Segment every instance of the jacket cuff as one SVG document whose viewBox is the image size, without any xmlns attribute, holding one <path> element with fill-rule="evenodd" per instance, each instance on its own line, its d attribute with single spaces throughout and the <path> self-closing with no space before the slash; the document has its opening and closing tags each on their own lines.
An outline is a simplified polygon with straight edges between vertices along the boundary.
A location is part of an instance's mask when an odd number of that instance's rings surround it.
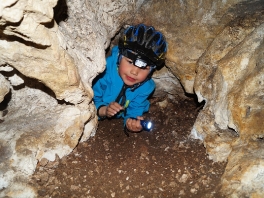
<svg viewBox="0 0 264 198">
<path fill-rule="evenodd" d="M 106 118 L 106 116 L 101 116 L 99 115 L 99 111 L 101 107 L 105 106 L 107 105 L 100 105 L 97 109 L 97 115 L 100 120 L 102 120 Z"/>
</svg>

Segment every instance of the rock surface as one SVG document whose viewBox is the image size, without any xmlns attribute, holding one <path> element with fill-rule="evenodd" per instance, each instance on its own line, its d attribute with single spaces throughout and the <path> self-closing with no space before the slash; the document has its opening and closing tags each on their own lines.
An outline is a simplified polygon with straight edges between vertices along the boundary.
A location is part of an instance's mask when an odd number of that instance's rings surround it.
<svg viewBox="0 0 264 198">
<path fill-rule="evenodd" d="M 90 135 L 94 135 L 97 127 L 96 112 L 92 101 L 93 93 L 91 87 L 92 81 L 96 75 L 104 70 L 106 49 L 109 47 L 111 40 L 124 24 L 135 24 L 141 22 L 154 26 L 165 34 L 169 45 L 166 67 L 153 76 L 158 85 L 156 95 L 169 95 L 173 98 L 186 97 L 184 93 L 197 95 L 198 101 L 205 104 L 200 112 L 191 133 L 193 137 L 202 139 L 212 161 L 228 161 L 226 170 L 222 178 L 222 191 L 227 195 L 236 197 L 247 196 L 263 196 L 264 169 L 262 147 L 264 132 L 263 118 L 264 114 L 264 68 L 263 40 L 264 24 L 264 0 L 196 1 L 189 0 L 181 1 L 138 0 L 134 1 L 108 0 L 95 1 L 89 0 L 74 1 L 64 0 L 33 1 L 27 0 L 7 0 L 0 3 L 0 126 L 0 163 L 0 195 L 12 197 L 34 197 L 36 192 L 26 182 L 35 169 L 37 162 L 42 159 L 54 160 L 56 154 L 61 158 L 73 150 L 79 141 L 83 142 L 89 139 Z"/>
<path fill-rule="evenodd" d="M 1 197 L 7 196 L 12 197 L 35 197 L 34 189 L 26 184 L 29 176 L 33 174 L 38 161 L 44 158 L 53 161 L 56 153 L 60 158 L 68 154 L 75 148 L 81 137 L 82 141 L 87 140 L 92 132 L 95 132 L 97 120 L 95 116 L 95 108 L 91 101 L 93 94 L 91 88 L 85 87 L 78 73 L 74 59 L 63 47 L 65 44 L 57 25 L 53 19 L 53 8 L 57 3 L 57 1 L 27 1 L 23 0 L 17 1 L 9 1 L 1 2 L 0 11 L 1 36 L 0 43 L 1 59 L 0 63 L 1 67 L 1 108 L 1 120 L 0 136 L 1 148 L 0 181 Z"/>
<path fill-rule="evenodd" d="M 145 4 L 138 13 L 135 23 L 146 21 L 164 32 L 169 43 L 169 49 L 166 63 L 170 70 L 179 80 L 187 93 L 196 93 L 199 102 L 204 103 L 204 108 L 199 114 L 192 131 L 192 137 L 203 140 L 210 158 L 214 161 L 228 161 L 226 171 L 222 178 L 223 185 L 222 192 L 229 196 L 263 196 L 263 170 L 263 155 L 262 150 L 264 126 L 263 122 L 264 114 L 264 88 L 263 84 L 264 68 L 263 53 L 264 1 L 201 1 L 197 2 L 191 1 L 168 1 L 164 2 L 156 0 Z M 252 155 L 254 149 L 256 153 Z"/>
</svg>

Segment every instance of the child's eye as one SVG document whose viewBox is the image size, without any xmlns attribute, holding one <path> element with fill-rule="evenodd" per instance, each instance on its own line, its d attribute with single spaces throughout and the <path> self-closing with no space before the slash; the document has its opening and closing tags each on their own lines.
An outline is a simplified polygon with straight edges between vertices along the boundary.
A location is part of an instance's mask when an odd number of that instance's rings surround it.
<svg viewBox="0 0 264 198">
<path fill-rule="evenodd" d="M 129 64 L 133 64 L 133 61 L 131 60 L 127 60 Z"/>
<path fill-rule="evenodd" d="M 147 66 L 141 69 L 148 70 L 150 69 L 150 66 Z"/>
</svg>

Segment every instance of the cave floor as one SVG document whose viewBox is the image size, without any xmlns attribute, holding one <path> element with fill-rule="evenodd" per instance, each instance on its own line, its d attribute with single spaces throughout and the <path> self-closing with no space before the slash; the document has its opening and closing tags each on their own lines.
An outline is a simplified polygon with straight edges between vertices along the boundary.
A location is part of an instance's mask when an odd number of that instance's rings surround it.
<svg viewBox="0 0 264 198">
<path fill-rule="evenodd" d="M 200 108 L 193 99 L 189 98 L 180 101 L 174 102 L 169 101 L 166 107 L 162 108 L 158 104 L 163 104 L 160 99 L 154 98 L 149 112 L 145 117 L 153 121 L 155 125 L 153 131 L 149 132 L 133 133 L 128 137 L 124 134 L 122 120 L 108 120 L 100 121 L 96 134 L 87 141 L 79 144 L 71 154 L 60 159 L 58 157 L 54 162 L 50 162 L 43 160 L 38 164 L 36 171 L 32 178 L 31 183 L 37 189 L 39 197 L 54 197 L 102 198 L 109 197 L 124 198 L 129 197 L 133 198 L 176 197 L 192 197 L 196 198 L 215 197 L 220 198 L 219 187 L 220 180 L 225 168 L 226 163 L 215 163 L 208 159 L 204 146 L 199 140 L 195 140 L 188 137 Z"/>
</svg>

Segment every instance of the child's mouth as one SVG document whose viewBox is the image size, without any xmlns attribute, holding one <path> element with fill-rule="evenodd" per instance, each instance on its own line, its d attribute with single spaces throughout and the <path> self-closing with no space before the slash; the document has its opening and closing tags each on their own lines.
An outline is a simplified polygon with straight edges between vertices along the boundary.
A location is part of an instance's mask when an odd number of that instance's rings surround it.
<svg viewBox="0 0 264 198">
<path fill-rule="evenodd" d="M 126 76 L 127 80 L 131 82 L 135 82 L 137 80 L 131 77 L 127 76 Z"/>
</svg>

